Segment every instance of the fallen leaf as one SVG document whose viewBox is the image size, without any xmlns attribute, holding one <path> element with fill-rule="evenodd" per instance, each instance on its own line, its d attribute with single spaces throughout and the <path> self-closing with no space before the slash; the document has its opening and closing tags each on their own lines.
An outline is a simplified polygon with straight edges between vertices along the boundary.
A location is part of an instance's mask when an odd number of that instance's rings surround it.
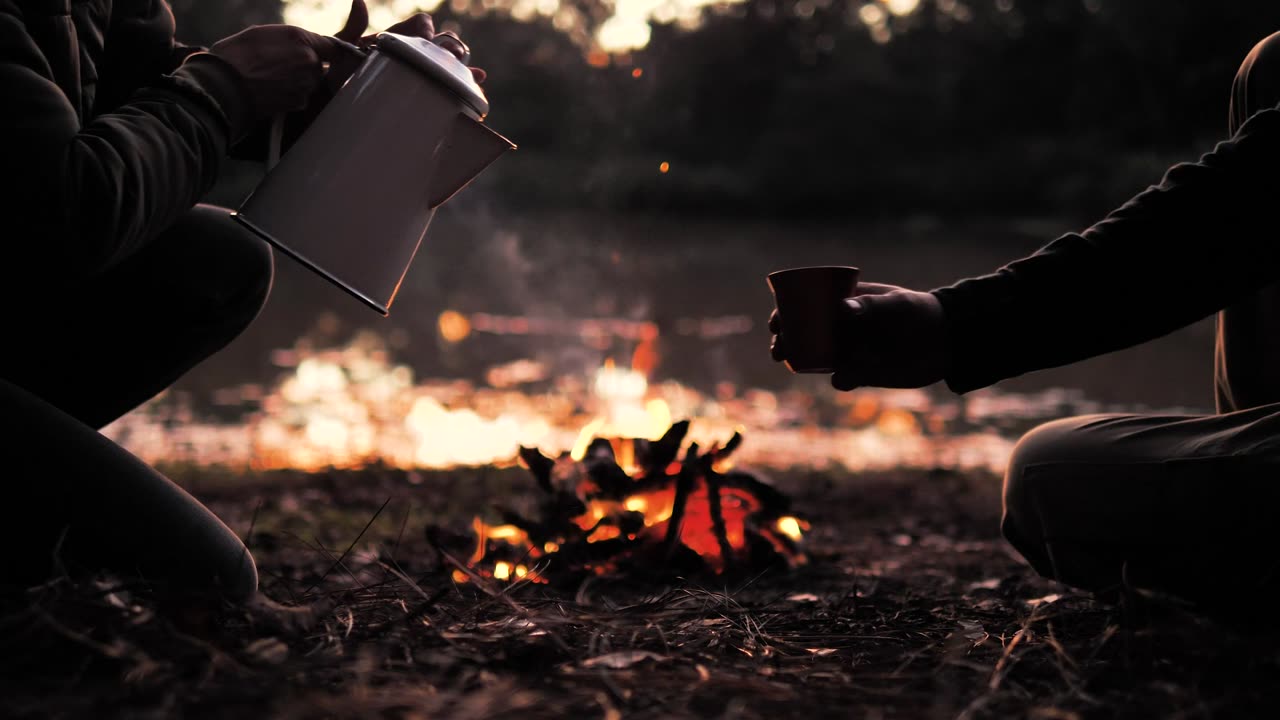
<svg viewBox="0 0 1280 720">
<path fill-rule="evenodd" d="M 639 650 L 626 650 L 606 654 L 587 659 L 580 664 L 585 668 L 591 668 L 624 669 L 647 660 L 658 662 L 667 660 L 667 657 L 649 651 Z"/>
<path fill-rule="evenodd" d="M 966 638 L 975 642 L 982 640 L 988 635 L 981 623 L 974 621 L 965 621 L 961 620 L 959 624 L 959 632 Z"/>
<path fill-rule="evenodd" d="M 837 652 L 837 649 L 833 648 L 806 648 L 806 651 L 815 656 L 821 657 L 833 654 Z"/>
<path fill-rule="evenodd" d="M 1080 720 L 1081 716 L 1077 713 L 1073 711 L 1052 707 L 1047 707 L 1043 708 L 1036 708 L 1031 711 L 1030 717 L 1034 720 Z"/>
<path fill-rule="evenodd" d="M 1063 597 L 1061 594 L 1050 594 L 1045 596 L 1025 601 L 1028 606 L 1035 607 L 1051 604 L 1059 600 Z"/>
<path fill-rule="evenodd" d="M 256 640 L 248 644 L 244 650 L 247 657 L 252 661 L 264 664 L 278 665 L 286 660 L 289 652 L 288 646 L 277 638 L 268 637 Z"/>
</svg>

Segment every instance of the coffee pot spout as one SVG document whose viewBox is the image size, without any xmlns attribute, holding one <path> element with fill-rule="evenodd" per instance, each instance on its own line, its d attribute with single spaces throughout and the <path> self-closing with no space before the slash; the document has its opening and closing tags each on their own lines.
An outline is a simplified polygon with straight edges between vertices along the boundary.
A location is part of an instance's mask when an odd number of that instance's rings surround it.
<svg viewBox="0 0 1280 720">
<path fill-rule="evenodd" d="M 504 153 L 517 147 L 509 140 L 468 115 L 459 113 L 456 117 L 451 130 L 438 151 L 436 167 L 430 182 L 429 207 L 434 209 L 449 199 Z"/>
</svg>

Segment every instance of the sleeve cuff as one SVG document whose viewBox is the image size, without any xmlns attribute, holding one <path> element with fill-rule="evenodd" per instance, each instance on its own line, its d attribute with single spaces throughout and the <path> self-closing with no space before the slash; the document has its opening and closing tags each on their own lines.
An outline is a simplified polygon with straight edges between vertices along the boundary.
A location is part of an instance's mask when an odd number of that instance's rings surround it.
<svg viewBox="0 0 1280 720">
<path fill-rule="evenodd" d="M 1003 360 L 995 355 L 1000 345 L 993 326 L 999 323 L 997 309 L 982 303 L 971 285 L 976 281 L 970 280 L 952 286 L 933 290 L 933 294 L 942 306 L 946 331 L 949 361 L 945 382 L 949 389 L 958 394 L 962 394 L 989 386 L 1008 376 Z"/>
<path fill-rule="evenodd" d="M 208 52 L 198 52 L 191 55 L 170 75 L 178 85 L 202 95 L 215 105 L 227 122 L 231 145 L 239 142 L 252 128 L 257 118 L 238 72 L 224 60 Z"/>
</svg>

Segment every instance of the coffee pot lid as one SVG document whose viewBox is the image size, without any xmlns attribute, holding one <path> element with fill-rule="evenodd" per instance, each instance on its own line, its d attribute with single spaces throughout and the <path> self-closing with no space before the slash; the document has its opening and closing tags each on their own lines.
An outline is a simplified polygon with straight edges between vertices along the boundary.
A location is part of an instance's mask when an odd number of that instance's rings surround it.
<svg viewBox="0 0 1280 720">
<path fill-rule="evenodd" d="M 383 32 L 377 36 L 377 49 L 405 62 L 446 86 L 483 118 L 489 112 L 489 104 L 483 90 L 475 80 L 470 68 L 458 59 L 454 53 L 437 43 L 423 38 Z M 456 38 L 447 35 L 438 37 L 445 37 L 460 43 Z"/>
</svg>

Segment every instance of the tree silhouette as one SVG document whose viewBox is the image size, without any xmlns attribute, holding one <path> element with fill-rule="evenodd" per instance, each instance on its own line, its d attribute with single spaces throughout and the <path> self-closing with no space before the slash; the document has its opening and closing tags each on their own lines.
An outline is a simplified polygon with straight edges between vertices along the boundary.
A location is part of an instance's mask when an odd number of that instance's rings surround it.
<svg viewBox="0 0 1280 720">
<path fill-rule="evenodd" d="M 603 0 L 563 0 L 579 23 L 568 29 L 541 14 L 519 21 L 510 16 L 511 1 L 443 3 L 435 13 L 438 27 L 459 29 L 475 51 L 475 62 L 490 71 L 491 122 L 522 146 L 491 176 L 509 205 L 559 205 L 671 211 L 786 214 L 1037 213 L 1096 215 L 1150 183 L 1174 160 L 1193 158 L 1223 136 L 1230 79 L 1251 45 L 1280 27 L 1280 3 L 1175 3 L 1157 0 L 926 0 L 908 17 L 894 17 L 876 0 L 752 0 L 709 8 L 695 32 L 655 22 L 648 47 L 625 55 L 603 56 L 591 48 L 591 35 L 615 8 Z M 251 22 L 276 21 L 282 6 L 274 0 L 246 0 L 217 6 L 177 0 L 174 5 L 185 37 L 208 41 Z"/>
</svg>

